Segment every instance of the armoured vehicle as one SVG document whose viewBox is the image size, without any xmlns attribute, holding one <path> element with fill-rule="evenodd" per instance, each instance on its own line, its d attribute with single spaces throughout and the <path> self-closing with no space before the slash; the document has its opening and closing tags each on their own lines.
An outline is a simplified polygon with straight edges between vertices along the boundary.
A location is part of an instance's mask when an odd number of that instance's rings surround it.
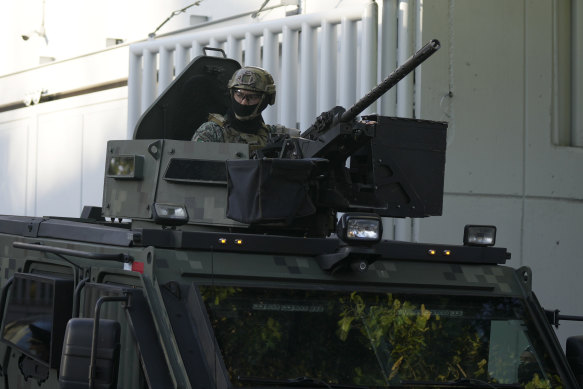
<svg viewBox="0 0 583 389">
<path fill-rule="evenodd" d="M 440 45 L 433 40 L 348 111 L 337 107 L 321 115 L 300 137 L 281 136 L 252 157 L 246 144 L 191 143 L 194 130 L 210 113 L 227 110 L 226 81 L 241 65 L 232 59 L 204 55 L 195 59 L 158 98 L 137 124 L 133 139 L 108 142 L 102 207 L 85 207 L 80 218 L 1 216 L 0 221 L 1 273 L 0 388 L 272 388 L 295 387 L 321 388 L 450 387 L 512 388 L 577 388 L 581 382 L 581 340 L 572 338 L 566 358 L 551 327 L 562 316 L 542 310 L 532 290 L 532 274 L 528 268 L 513 269 L 504 264 L 511 257 L 505 248 L 494 247 L 496 229 L 490 226 L 466 226 L 462 245 L 449 245 L 382 240 L 382 217 L 424 217 L 442 214 L 446 123 L 371 115 L 357 118 L 363 109 L 432 54 Z"/>
</svg>

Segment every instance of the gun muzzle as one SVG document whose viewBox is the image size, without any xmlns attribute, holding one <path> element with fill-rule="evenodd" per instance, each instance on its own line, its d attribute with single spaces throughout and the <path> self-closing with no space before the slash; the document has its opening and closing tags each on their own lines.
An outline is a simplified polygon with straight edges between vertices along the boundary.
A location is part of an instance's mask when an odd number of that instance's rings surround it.
<svg viewBox="0 0 583 389">
<path fill-rule="evenodd" d="M 391 88 L 395 85 L 440 48 L 440 43 L 437 39 L 433 39 L 426 44 L 412 56 L 394 71 L 384 80 L 367 94 L 342 114 L 339 121 L 342 122 L 348 122 L 353 120 L 358 115 L 367 108 Z"/>
</svg>

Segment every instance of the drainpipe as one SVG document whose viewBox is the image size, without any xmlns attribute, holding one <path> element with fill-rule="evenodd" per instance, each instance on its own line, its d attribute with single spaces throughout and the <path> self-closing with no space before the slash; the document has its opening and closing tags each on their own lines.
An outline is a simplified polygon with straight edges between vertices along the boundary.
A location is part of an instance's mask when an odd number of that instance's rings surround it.
<svg viewBox="0 0 583 389">
<path fill-rule="evenodd" d="M 296 116 L 297 106 L 297 95 L 296 95 L 298 79 L 297 67 L 298 59 L 298 48 L 299 34 L 298 30 L 292 30 L 289 26 L 284 26 L 282 33 L 282 74 L 287 75 L 281 81 L 281 86 L 280 90 L 281 98 L 281 116 L 280 123 L 289 128 L 297 128 Z"/>
<path fill-rule="evenodd" d="M 357 83 L 355 75 L 357 72 L 356 62 L 357 44 L 357 31 L 356 22 L 345 17 L 341 21 L 341 43 L 339 75 L 340 80 L 338 93 L 339 101 L 339 105 L 343 107 L 348 107 L 355 103 L 357 99 Z"/>
<path fill-rule="evenodd" d="M 273 76 L 276 85 L 279 85 L 279 42 L 276 34 L 272 32 L 266 27 L 263 32 L 263 58 L 262 67 L 268 71 Z M 262 115 L 266 123 L 277 123 L 277 111 L 275 106 L 269 106 L 264 110 Z"/>
<path fill-rule="evenodd" d="M 580 107 L 583 102 L 583 52 L 579 49 L 583 43 L 583 26 L 575 21 L 583 20 L 583 4 L 579 1 L 572 1 L 572 21 L 571 23 L 573 31 L 572 32 L 573 36 L 571 45 L 572 59 L 572 98 L 572 111 L 572 134 L 571 145 L 578 147 L 583 146 L 583 111 L 575 107 Z"/>
<path fill-rule="evenodd" d="M 319 88 L 318 107 L 317 112 L 323 112 L 333 108 L 336 104 L 336 72 L 332 69 L 336 68 L 337 51 L 336 36 L 336 25 L 323 20 L 321 29 L 320 38 L 321 56 L 319 74 Z"/>
<path fill-rule="evenodd" d="M 411 45 L 412 39 L 415 33 L 413 30 L 412 22 L 414 19 L 412 18 L 414 10 L 412 11 L 414 0 L 399 0 L 399 7 L 398 41 L 397 56 L 399 66 L 406 61 L 413 53 Z M 397 115 L 401 117 L 411 118 L 413 114 L 413 76 L 410 74 L 397 84 Z"/>
<path fill-rule="evenodd" d="M 397 65 L 397 55 L 398 23 L 398 9 L 397 5 L 398 0 L 383 0 L 382 15 L 382 30 L 380 39 L 381 41 L 381 79 L 383 79 L 396 69 Z M 380 113 L 385 116 L 396 116 L 396 89 L 392 88 L 381 97 L 380 102 Z"/>
<path fill-rule="evenodd" d="M 415 19 L 415 51 L 421 48 L 423 44 L 422 39 L 423 39 L 422 32 L 423 8 L 423 0 L 417 0 L 417 3 Z M 415 105 L 414 114 L 415 118 L 421 118 L 421 94 L 422 76 L 421 67 L 417 67 L 415 70 L 415 94 L 414 92 Z M 411 242 L 419 242 L 420 238 L 420 219 L 416 218 L 411 218 Z"/>
<path fill-rule="evenodd" d="M 128 113 L 127 130 L 126 139 L 132 139 L 134 128 L 137 123 L 141 110 L 140 98 L 141 92 L 142 66 L 141 59 L 141 53 L 136 53 L 132 51 L 130 46 L 129 55 L 129 66 L 128 89 Z"/>
<path fill-rule="evenodd" d="M 398 0 L 383 0 L 382 13 L 382 27 L 380 39 L 380 43 L 381 47 L 380 51 L 381 55 L 380 62 L 380 75 L 382 80 L 397 68 L 397 50 L 398 28 Z M 379 101 L 379 113 L 384 116 L 396 116 L 396 88 L 392 88 L 381 97 Z M 384 227 L 383 239 L 394 240 L 394 222 L 392 218 L 382 218 Z"/>
<path fill-rule="evenodd" d="M 373 0 L 366 7 L 362 19 L 362 67 L 360 84 L 360 96 L 364 96 L 377 85 L 378 61 L 378 4 Z M 375 102 L 362 112 L 362 115 L 365 115 L 378 112 L 376 108 L 378 104 Z"/>
<path fill-rule="evenodd" d="M 306 130 L 314 121 L 317 115 L 315 86 L 317 85 L 317 63 L 318 53 L 317 36 L 316 29 L 307 23 L 302 23 L 300 38 L 301 39 L 300 50 L 301 50 L 300 57 L 302 60 L 300 63 L 300 71 L 301 77 L 299 81 L 299 91 L 300 95 L 299 104 L 299 129 L 302 131 Z"/>
<path fill-rule="evenodd" d="M 397 57 L 399 65 L 406 61 L 412 54 L 411 45 L 411 39 L 414 34 L 412 23 L 412 7 L 415 0 L 399 0 L 399 5 L 398 14 L 399 18 L 398 25 L 398 38 Z M 397 116 L 402 117 L 411 118 L 413 114 L 413 79 L 411 73 L 397 84 Z M 394 236 L 395 240 L 406 241 L 410 241 L 412 228 L 411 223 L 411 219 L 394 218 Z"/>
</svg>

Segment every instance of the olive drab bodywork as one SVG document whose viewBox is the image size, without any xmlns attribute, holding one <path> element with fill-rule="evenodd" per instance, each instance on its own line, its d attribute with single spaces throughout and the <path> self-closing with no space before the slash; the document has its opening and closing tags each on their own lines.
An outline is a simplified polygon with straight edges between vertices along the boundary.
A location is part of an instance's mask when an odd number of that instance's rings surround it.
<svg viewBox="0 0 583 389">
<path fill-rule="evenodd" d="M 505 264 L 511 253 L 496 246 L 494 226 L 467 226 L 461 245 L 383 241 L 381 217 L 426 217 L 442 214 L 446 122 L 358 114 L 438 49 L 439 43 L 433 40 L 349 109 L 337 107 L 323 113 L 298 137 L 278 133 L 251 159 L 248 144 L 190 142 L 194 130 L 213 112 L 225 112 L 229 103 L 228 83 L 242 66 L 234 60 L 204 55 L 193 60 L 142 116 L 131 140 L 111 140 L 106 149 L 103 206 L 86 206 L 79 218 L 0 216 L 0 266 L 2 322 L 0 328 L 0 388 L 186 388 L 201 389 L 305 387 L 309 388 L 462 387 L 525 388 L 579 388 L 583 342 L 574 337 L 565 357 L 552 327 L 561 316 L 542 309 L 532 289 L 532 274 L 528 267 L 513 269 Z"/>
</svg>

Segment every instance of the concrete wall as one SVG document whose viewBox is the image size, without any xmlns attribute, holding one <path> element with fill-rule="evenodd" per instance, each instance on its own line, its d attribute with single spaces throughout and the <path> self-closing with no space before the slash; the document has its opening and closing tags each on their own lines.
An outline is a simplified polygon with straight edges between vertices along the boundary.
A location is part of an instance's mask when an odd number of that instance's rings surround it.
<svg viewBox="0 0 583 389">
<path fill-rule="evenodd" d="M 580 248 L 583 222 L 583 148 L 561 147 L 552 145 L 553 53 L 553 3 L 545 0 L 519 1 L 496 0 L 490 1 L 471 0 L 457 1 L 436 0 L 424 2 L 424 40 L 438 36 L 444 49 L 423 68 L 423 89 L 421 117 L 449 121 L 444 208 L 444 216 L 421 221 L 421 240 L 427 241 L 460 243 L 464 224 L 492 224 L 498 227 L 498 246 L 508 247 L 512 254 L 511 266 L 529 265 L 533 270 L 533 286 L 542 305 L 548 309 L 560 309 L 563 314 L 583 314 L 583 285 L 579 280 L 583 258 Z M 583 324 L 565 324 L 560 325 L 558 333 L 562 345 L 568 335 L 583 334 Z"/>
</svg>

